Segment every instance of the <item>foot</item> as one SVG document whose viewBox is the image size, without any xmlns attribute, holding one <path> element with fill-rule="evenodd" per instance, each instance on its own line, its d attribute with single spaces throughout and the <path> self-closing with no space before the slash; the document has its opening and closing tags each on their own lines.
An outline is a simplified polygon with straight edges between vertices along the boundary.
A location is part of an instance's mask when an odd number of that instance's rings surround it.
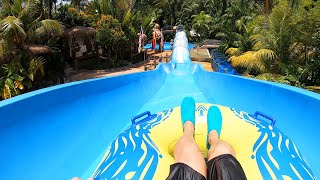
<svg viewBox="0 0 320 180">
<path fill-rule="evenodd" d="M 195 128 L 194 124 L 190 121 L 186 121 L 183 127 L 184 134 L 186 134 L 192 136 L 194 135 Z"/>
<path fill-rule="evenodd" d="M 195 124 L 195 102 L 193 98 L 191 97 L 185 97 L 182 102 L 181 107 L 181 115 L 182 125 L 184 129 L 184 124 L 188 121 L 190 121 L 194 126 Z"/>
<path fill-rule="evenodd" d="M 211 145 L 218 142 L 219 138 L 218 132 L 216 130 L 211 130 L 208 134 L 208 138 L 207 136 L 208 139 L 208 143 L 210 147 Z"/>
<path fill-rule="evenodd" d="M 209 135 L 211 131 L 215 130 L 218 136 L 219 139 L 221 131 L 222 125 L 222 117 L 220 109 L 216 106 L 211 106 L 208 111 L 207 118 L 208 135 Z M 210 146 L 208 142 L 207 144 L 208 150 Z"/>
</svg>

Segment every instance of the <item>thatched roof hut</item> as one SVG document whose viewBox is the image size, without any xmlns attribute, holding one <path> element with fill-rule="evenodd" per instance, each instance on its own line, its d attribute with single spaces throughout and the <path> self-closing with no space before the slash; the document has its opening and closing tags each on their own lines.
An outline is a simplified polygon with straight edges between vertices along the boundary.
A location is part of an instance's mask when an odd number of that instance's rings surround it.
<svg viewBox="0 0 320 180">
<path fill-rule="evenodd" d="M 52 53 L 52 51 L 50 47 L 45 45 L 27 45 L 26 47 L 31 54 L 35 55 L 39 55 L 48 54 Z"/>
<path fill-rule="evenodd" d="M 70 57 L 72 57 L 72 45 L 75 40 L 78 44 L 80 50 L 79 51 L 77 56 L 82 56 L 82 53 L 86 51 L 86 50 L 82 48 L 85 42 L 86 37 L 87 38 L 91 44 L 93 50 L 94 50 L 94 46 L 95 40 L 96 29 L 89 27 L 76 26 L 69 29 L 65 30 L 64 35 L 66 37 L 68 44 L 70 52 Z"/>
<path fill-rule="evenodd" d="M 74 37 L 86 35 L 88 34 L 89 35 L 94 35 L 96 33 L 96 29 L 95 29 L 91 27 L 84 27 L 80 26 L 77 26 L 73 27 L 69 29 L 65 30 L 64 35 L 66 36 L 64 37 L 76 36 Z"/>
</svg>

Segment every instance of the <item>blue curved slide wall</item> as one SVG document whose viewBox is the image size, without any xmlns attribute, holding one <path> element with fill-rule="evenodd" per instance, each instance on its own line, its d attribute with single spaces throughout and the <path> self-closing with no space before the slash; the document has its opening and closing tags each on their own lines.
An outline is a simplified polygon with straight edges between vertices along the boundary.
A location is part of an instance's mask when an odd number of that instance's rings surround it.
<svg viewBox="0 0 320 180">
<path fill-rule="evenodd" d="M 213 71 L 223 73 L 235 75 L 240 75 L 230 64 L 228 61 L 228 59 L 225 54 L 220 51 L 216 49 L 214 49 L 210 51 L 210 55 L 212 59 L 211 62 L 211 67 L 215 70 Z"/>
<path fill-rule="evenodd" d="M 231 107 L 251 113 L 261 111 L 272 116 L 277 119 L 276 126 L 293 140 L 317 177 L 320 177 L 320 157 L 318 141 L 320 137 L 320 95 L 290 86 L 219 73 L 205 71 L 201 65 L 191 63 L 184 67 L 178 67 L 174 64 L 160 64 L 155 70 L 151 71 L 119 76 L 82 81 L 60 85 L 32 92 L 0 102 L 0 179 L 30 179 L 35 180 L 39 179 L 54 180 L 67 179 L 76 176 L 86 179 L 91 175 L 114 138 L 131 124 L 130 120 L 134 115 L 148 110 L 154 113 L 179 105 L 185 96 L 193 96 L 197 102 L 218 104 Z M 174 70 L 172 68 L 181 68 L 185 71 Z"/>
</svg>

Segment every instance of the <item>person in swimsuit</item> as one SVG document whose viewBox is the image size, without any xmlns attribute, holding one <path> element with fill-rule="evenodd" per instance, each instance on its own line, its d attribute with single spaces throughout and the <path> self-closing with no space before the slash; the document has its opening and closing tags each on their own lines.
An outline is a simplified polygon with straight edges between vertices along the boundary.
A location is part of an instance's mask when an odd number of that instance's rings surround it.
<svg viewBox="0 0 320 180">
<path fill-rule="evenodd" d="M 183 99 L 181 106 L 181 116 L 183 128 L 184 131 L 182 136 L 177 142 L 174 149 L 174 153 L 175 163 L 170 166 L 170 172 L 166 180 L 242 180 L 247 178 L 240 164 L 235 157 L 235 152 L 232 146 L 228 143 L 220 139 L 219 140 L 222 124 L 222 116 L 218 106 L 211 106 L 208 111 L 207 119 L 208 131 L 208 161 L 206 162 L 194 138 L 195 122 L 195 100 L 191 97 L 187 97 Z"/>
</svg>

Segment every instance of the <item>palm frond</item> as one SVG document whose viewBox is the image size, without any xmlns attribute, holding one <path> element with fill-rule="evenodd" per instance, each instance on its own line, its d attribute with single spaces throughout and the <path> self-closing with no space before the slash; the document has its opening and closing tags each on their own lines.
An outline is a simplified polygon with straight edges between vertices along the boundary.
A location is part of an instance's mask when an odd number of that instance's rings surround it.
<svg viewBox="0 0 320 180">
<path fill-rule="evenodd" d="M 241 52 L 239 48 L 235 48 L 231 47 L 232 48 L 228 48 L 225 53 L 230 55 L 233 56 L 237 56 L 241 54 Z"/>
<path fill-rule="evenodd" d="M 33 22 L 37 22 L 44 17 L 42 15 L 43 13 L 41 7 L 38 0 L 28 0 L 26 3 L 25 8 L 23 8 L 21 12 L 18 14 L 18 18 L 21 19 L 21 20 L 25 26 L 25 29 L 27 29 L 35 23 Z"/>
<path fill-rule="evenodd" d="M 9 87 L 11 92 L 9 93 L 13 95 L 11 96 L 14 96 L 20 94 L 19 90 L 17 89 L 15 83 L 14 85 L 14 81 L 10 78 L 7 78 L 5 82 L 5 84 Z"/>
<path fill-rule="evenodd" d="M 289 48 L 290 52 L 295 53 L 293 54 L 298 54 L 302 52 L 303 50 L 304 52 L 304 48 L 305 48 L 303 43 L 299 42 L 295 42 L 291 44 Z"/>
<path fill-rule="evenodd" d="M 274 78 L 273 74 L 269 73 L 263 73 L 258 75 L 254 78 L 256 78 L 262 80 L 270 80 L 274 79 Z"/>
<path fill-rule="evenodd" d="M 254 43 L 252 47 L 253 50 L 258 50 L 263 48 L 264 46 L 264 44 L 260 41 L 258 41 Z"/>
<path fill-rule="evenodd" d="M 277 75 L 269 73 L 262 73 L 255 77 L 257 79 L 269 81 L 281 83 L 285 84 L 292 85 L 296 83 L 300 84 L 296 78 L 289 75 L 287 76 Z"/>
<path fill-rule="evenodd" d="M 1 94 L 0 94 L 3 99 L 7 99 L 11 97 L 12 97 L 10 87 L 6 84 L 4 84 L 4 87 L 2 89 Z"/>
<path fill-rule="evenodd" d="M 290 46 L 290 51 L 293 56 L 297 57 L 297 58 L 301 63 L 302 64 L 306 63 L 305 61 L 312 59 L 316 54 L 316 49 L 311 47 L 306 46 L 302 43 L 298 42 L 294 43 Z"/>
<path fill-rule="evenodd" d="M 1 5 L 0 10 L 1 8 L 0 15 L 0 19 L 1 17 L 3 18 L 10 15 L 13 15 L 11 9 L 11 2 L 3 0 L 2 4 L 0 4 Z"/>
<path fill-rule="evenodd" d="M 23 25 L 20 19 L 14 16 L 9 16 L 7 17 L 1 21 L 0 26 L 0 30 L 2 37 L 6 38 L 4 39 L 9 39 L 14 41 L 15 42 L 20 44 L 21 43 L 26 39 L 26 33 L 23 28 Z"/>
<path fill-rule="evenodd" d="M 14 0 L 10 1 L 4 1 L 3 4 L 3 8 L 4 12 L 3 12 L 5 16 L 18 16 L 19 14 L 22 10 L 22 6 L 21 5 L 23 2 L 23 0 Z"/>
<path fill-rule="evenodd" d="M 123 27 L 128 25 L 132 19 L 132 15 L 133 16 L 130 9 L 128 10 L 124 13 L 124 15 L 122 21 L 122 25 Z"/>
<path fill-rule="evenodd" d="M 0 63 L 1 61 L 5 56 L 6 52 L 7 54 L 8 49 L 7 48 L 7 43 L 3 40 L 5 39 L 0 39 Z"/>
<path fill-rule="evenodd" d="M 63 27 L 61 23 L 58 21 L 49 19 L 45 19 L 45 20 L 40 21 L 40 25 L 42 26 L 39 26 L 44 28 L 46 32 L 52 33 L 57 35 L 61 35 L 63 31 Z"/>
<path fill-rule="evenodd" d="M 29 78 L 33 81 L 35 76 L 38 71 L 40 72 L 43 77 L 44 75 L 44 58 L 40 57 L 37 57 L 33 58 L 30 62 L 28 72 L 28 74 Z"/>
<path fill-rule="evenodd" d="M 63 32 L 63 27 L 61 23 L 55 20 L 47 19 L 46 19 L 34 24 L 29 30 L 28 32 L 29 38 L 28 38 L 32 43 L 33 39 L 37 39 L 41 38 L 45 36 L 56 35 L 61 35 Z"/>
<path fill-rule="evenodd" d="M 221 38 L 223 38 L 228 37 L 226 33 L 222 32 L 218 32 L 217 34 L 216 32 L 216 37 Z"/>
<path fill-rule="evenodd" d="M 252 58 L 260 59 L 264 61 L 268 61 L 271 62 L 276 60 L 277 58 L 276 53 L 275 55 L 274 51 L 267 49 L 261 49 L 257 51 L 253 54 L 254 57 Z"/>
<path fill-rule="evenodd" d="M 255 42 L 255 41 L 259 41 L 261 39 L 261 35 L 259 34 L 256 34 L 252 35 L 248 38 L 252 41 Z"/>
<path fill-rule="evenodd" d="M 255 69 L 261 72 L 263 72 L 265 71 L 265 67 L 264 63 L 262 59 L 259 59 L 254 56 L 255 54 L 255 52 L 253 51 L 249 51 L 239 56 L 232 56 L 230 59 L 232 66 L 237 67 L 245 67 L 249 69 Z"/>
<path fill-rule="evenodd" d="M 23 7 L 22 9 L 22 3 L 24 3 L 24 0 L 13 0 L 13 3 L 11 7 L 11 11 L 15 14 L 13 15 L 17 15 L 22 11 Z"/>
</svg>

